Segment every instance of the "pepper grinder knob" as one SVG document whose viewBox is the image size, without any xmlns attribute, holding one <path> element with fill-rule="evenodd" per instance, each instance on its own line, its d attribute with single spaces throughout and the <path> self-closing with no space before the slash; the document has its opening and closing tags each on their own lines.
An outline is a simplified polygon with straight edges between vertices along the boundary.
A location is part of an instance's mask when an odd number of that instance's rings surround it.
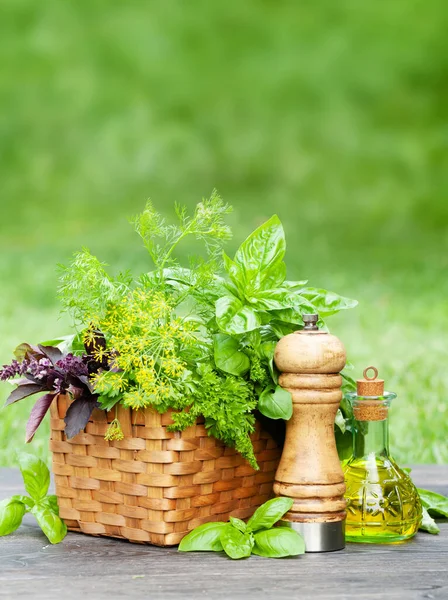
<svg viewBox="0 0 448 600">
<path fill-rule="evenodd" d="M 319 317 L 318 314 L 306 314 L 302 317 L 304 324 L 304 330 L 308 331 L 313 330 L 318 330 L 318 326 L 317 325 Z"/>
<path fill-rule="evenodd" d="M 337 451 L 334 433 L 334 419 L 342 397 L 342 378 L 340 374 L 346 363 L 346 353 L 343 345 L 337 337 L 317 328 L 318 315 L 303 315 L 304 329 L 288 335 L 278 342 L 274 357 L 276 366 L 281 371 L 279 385 L 291 392 L 293 403 L 293 415 L 286 425 L 286 434 L 283 452 L 275 477 L 274 490 L 276 495 L 289 497 L 295 500 L 292 508 L 283 518 L 283 524 L 293 527 L 304 537 L 307 552 L 320 552 L 338 550 L 345 547 L 345 531 L 346 503 L 344 498 L 345 488 L 344 478 Z"/>
</svg>

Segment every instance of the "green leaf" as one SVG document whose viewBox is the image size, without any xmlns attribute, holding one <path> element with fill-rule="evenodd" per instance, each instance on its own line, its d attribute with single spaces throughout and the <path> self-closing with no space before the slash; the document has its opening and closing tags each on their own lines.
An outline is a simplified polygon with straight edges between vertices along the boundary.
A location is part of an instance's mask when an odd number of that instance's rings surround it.
<svg viewBox="0 0 448 600">
<path fill-rule="evenodd" d="M 255 534 L 255 543 L 252 552 L 260 556 L 275 558 L 304 554 L 305 550 L 305 544 L 303 538 L 295 531 L 288 527 L 275 527 L 271 529 L 261 531 Z"/>
<path fill-rule="evenodd" d="M 17 360 L 22 361 L 26 358 L 30 358 L 31 357 L 39 359 L 43 357 L 42 353 L 37 346 L 31 345 L 27 343 L 22 343 L 16 347 L 14 351 L 14 355 Z"/>
<path fill-rule="evenodd" d="M 221 522 L 212 522 L 210 523 L 206 523 L 197 527 L 183 538 L 178 548 L 178 550 L 182 552 L 195 551 L 222 551 L 223 547 L 220 540 L 221 532 L 227 527 L 227 523 Z"/>
<path fill-rule="evenodd" d="M 122 395 L 118 394 L 113 396 L 106 395 L 102 395 L 97 398 L 99 404 L 99 408 L 102 410 L 109 411 L 121 400 L 121 396 Z"/>
<path fill-rule="evenodd" d="M 253 291 L 270 289 L 279 286 L 285 280 L 286 272 L 283 262 L 286 246 L 284 231 L 279 216 L 275 215 L 258 228 L 244 241 L 236 252 L 234 261 L 243 269 L 246 286 Z"/>
<path fill-rule="evenodd" d="M 39 502 L 40 507 L 41 506 L 45 506 L 57 515 L 59 515 L 59 506 L 57 500 L 57 496 L 53 495 L 48 495 Z"/>
<path fill-rule="evenodd" d="M 286 277 L 286 265 L 282 258 L 274 262 L 262 272 L 260 279 L 261 283 L 261 288 L 266 290 L 278 288 L 283 284 Z"/>
<path fill-rule="evenodd" d="M 337 313 L 342 310 L 349 309 L 357 306 L 358 302 L 354 300 L 337 295 L 339 294 L 322 289 L 309 287 L 301 290 L 300 294 L 313 304 L 320 316 L 324 318 Z"/>
<path fill-rule="evenodd" d="M 26 508 L 24 503 L 14 498 L 6 499 L 0 502 L 0 536 L 4 536 L 13 532 L 21 525 L 23 517 L 26 511 Z"/>
<path fill-rule="evenodd" d="M 259 357 L 267 362 L 269 370 L 271 377 L 275 384 L 279 383 L 278 382 L 278 372 L 275 366 L 274 361 L 274 355 L 277 342 L 273 341 L 266 341 L 261 343 L 258 347 L 258 351 Z"/>
<path fill-rule="evenodd" d="M 216 366 L 221 370 L 236 376 L 242 376 L 250 369 L 250 359 L 245 353 L 239 350 L 239 344 L 238 340 L 226 334 L 221 333 L 214 335 L 214 358 Z"/>
<path fill-rule="evenodd" d="M 418 488 L 418 492 L 421 500 L 424 507 L 428 510 L 429 514 L 435 517 L 448 517 L 448 498 L 440 494 L 426 490 Z"/>
<path fill-rule="evenodd" d="M 24 482 L 25 488 L 29 495 L 37 502 L 46 496 L 49 488 L 50 480 L 50 475 L 49 470 L 45 463 L 40 459 L 30 454 L 21 452 L 23 453 L 18 453 L 18 461 Z"/>
<path fill-rule="evenodd" d="M 295 325 L 290 324 L 279 321 L 273 320 L 270 323 L 270 327 L 279 340 L 286 335 L 292 333 L 298 329 Z"/>
<path fill-rule="evenodd" d="M 437 524 L 431 516 L 425 506 L 422 506 L 422 521 L 420 525 L 419 529 L 427 532 L 433 534 L 439 534 L 440 530 Z"/>
<path fill-rule="evenodd" d="M 268 361 L 272 361 L 274 357 L 275 349 L 278 342 L 270 340 L 268 341 L 264 341 L 259 344 L 258 348 L 254 348 L 258 353 L 259 357 Z"/>
<path fill-rule="evenodd" d="M 262 392 L 259 399 L 258 406 L 259 411 L 265 416 L 272 419 L 280 419 L 289 420 L 291 417 L 293 412 L 292 399 L 290 392 L 277 385 L 274 391 L 269 387 Z"/>
<path fill-rule="evenodd" d="M 231 525 L 240 531 L 240 532 L 245 533 L 247 529 L 247 526 L 245 522 L 238 518 L 236 518 L 232 516 L 229 518 Z"/>
<path fill-rule="evenodd" d="M 48 346 L 57 347 L 64 354 L 71 352 L 73 352 L 73 348 L 75 343 L 75 338 L 79 334 L 70 334 L 72 335 L 62 336 L 51 340 L 47 340 L 40 343 L 39 346 Z M 84 347 L 81 348 L 84 350 Z"/>
<path fill-rule="evenodd" d="M 252 534 L 247 532 L 243 533 L 229 523 L 222 531 L 220 538 L 223 549 L 230 558 L 235 559 L 241 559 L 250 556 L 254 543 L 254 538 Z"/>
<path fill-rule="evenodd" d="M 293 504 L 293 500 L 291 498 L 283 497 L 279 497 L 269 500 L 258 508 L 249 520 L 246 527 L 254 532 L 263 529 L 270 529 L 284 514 L 290 510 Z"/>
<path fill-rule="evenodd" d="M 344 417 L 340 409 L 338 409 L 336 415 L 335 419 L 335 423 L 339 428 L 342 433 L 345 433 L 346 429 L 346 422 Z"/>
<path fill-rule="evenodd" d="M 53 544 L 57 544 L 63 540 L 67 533 L 67 528 L 65 524 L 56 513 L 52 510 L 44 503 L 40 503 L 35 505 L 31 511 L 34 515 L 40 527 L 52 545 Z"/>
<path fill-rule="evenodd" d="M 299 292 L 308 282 L 308 280 L 292 281 L 288 281 L 288 280 L 283 282 L 283 287 Z"/>
<path fill-rule="evenodd" d="M 339 428 L 340 427 L 335 427 L 335 436 L 339 459 L 342 461 L 348 460 L 352 455 L 353 451 L 353 436 L 352 431 L 347 430 L 343 434 Z"/>
<path fill-rule="evenodd" d="M 261 320 L 255 309 L 243 305 L 241 301 L 236 297 L 232 295 L 227 295 L 218 299 L 216 303 L 216 317 L 217 323 L 221 331 L 230 334 L 238 334 L 247 332 L 258 328 L 261 324 Z"/>
<path fill-rule="evenodd" d="M 291 292 L 291 291 L 284 288 L 278 288 L 257 292 L 252 300 L 253 304 L 257 309 L 266 310 L 282 310 L 295 307 L 300 303 L 301 297 L 297 294 Z"/>
<path fill-rule="evenodd" d="M 232 288 L 232 292 L 240 298 L 244 298 L 245 280 L 245 275 L 243 270 L 240 265 L 236 263 L 223 251 L 223 258 L 224 268 L 230 279 L 233 285 L 234 286 L 229 286 Z"/>
<path fill-rule="evenodd" d="M 339 374 L 341 374 L 343 381 L 342 386 L 342 390 L 344 394 L 356 391 L 356 384 L 355 380 L 346 373 L 343 371 Z"/>
<path fill-rule="evenodd" d="M 31 509 L 34 505 L 35 503 L 33 499 L 27 496 L 23 495 L 15 495 L 11 497 L 11 500 L 14 500 L 20 502 L 24 504 L 27 510 Z"/>
</svg>

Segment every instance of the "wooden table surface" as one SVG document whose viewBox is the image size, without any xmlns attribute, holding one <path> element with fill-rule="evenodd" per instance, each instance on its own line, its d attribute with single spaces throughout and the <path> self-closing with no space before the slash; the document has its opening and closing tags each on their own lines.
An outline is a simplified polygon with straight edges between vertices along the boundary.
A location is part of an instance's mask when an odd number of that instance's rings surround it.
<svg viewBox="0 0 448 600">
<path fill-rule="evenodd" d="M 448 522 L 440 522 L 441 533 L 437 536 L 420 532 L 412 541 L 398 545 L 376 545 L 348 544 L 345 550 L 332 553 L 310 554 L 288 559 L 265 559 L 254 556 L 244 560 L 233 561 L 219 553 L 177 553 L 176 548 L 162 548 L 133 544 L 127 542 L 72 533 L 59 545 L 50 545 L 35 523 L 31 515 L 27 515 L 21 528 L 13 534 L 0 539 L 0 598 L 17 599 L 23 598 L 52 600 L 133 598 L 170 599 L 276 599 L 311 598 L 315 600 L 370 599 L 448 599 Z M 425 466 L 413 467 L 412 475 L 418 486 L 448 494 L 448 466 Z M 0 469 L 0 499 L 23 491 L 20 473 L 13 469 Z"/>
</svg>

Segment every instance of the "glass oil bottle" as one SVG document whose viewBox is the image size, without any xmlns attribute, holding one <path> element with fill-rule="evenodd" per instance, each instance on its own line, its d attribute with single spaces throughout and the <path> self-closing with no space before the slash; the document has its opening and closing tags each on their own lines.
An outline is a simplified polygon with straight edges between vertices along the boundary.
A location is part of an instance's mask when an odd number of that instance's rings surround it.
<svg viewBox="0 0 448 600">
<path fill-rule="evenodd" d="M 384 391 L 384 380 L 377 379 L 378 371 L 373 367 L 368 367 L 364 372 L 364 379 L 357 380 L 357 391 L 347 395 L 353 407 L 353 455 L 343 468 L 346 486 L 347 515 L 346 524 L 346 540 L 350 542 L 379 543 L 394 543 L 406 540 L 414 536 L 420 525 L 422 514 L 421 505 L 417 490 L 407 473 L 399 467 L 389 453 L 389 431 L 388 414 L 391 401 L 397 397 L 395 393 Z M 370 378 L 366 375 L 373 369 L 374 376 Z"/>
</svg>

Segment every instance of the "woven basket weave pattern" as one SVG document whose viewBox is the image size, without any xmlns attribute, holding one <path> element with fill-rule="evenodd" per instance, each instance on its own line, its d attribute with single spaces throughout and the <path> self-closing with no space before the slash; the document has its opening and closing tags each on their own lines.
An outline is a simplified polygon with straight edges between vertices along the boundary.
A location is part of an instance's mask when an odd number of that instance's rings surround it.
<svg viewBox="0 0 448 600">
<path fill-rule="evenodd" d="M 65 437 L 63 419 L 70 402 L 67 397 L 61 396 L 51 405 L 51 435 L 50 448 L 53 453 L 53 468 L 60 513 L 70 530 L 83 532 L 87 534 L 121 538 L 136 542 L 166 546 L 178 544 L 186 533 L 197 526 L 210 521 L 227 521 L 230 514 L 243 519 L 251 515 L 256 508 L 272 496 L 272 486 L 281 451 L 269 434 L 262 431 L 258 423 L 252 439 L 260 470 L 254 471 L 237 452 L 207 434 L 204 425 L 200 422 L 182 432 L 167 432 L 167 426 L 172 423 L 170 413 L 161 414 L 149 409 L 137 412 L 119 406 L 118 415 L 125 437 L 122 441 L 106 441 L 104 437 L 108 425 L 115 416 L 115 411 L 106 416 L 104 411 L 95 410 L 84 432 L 69 440 Z"/>
</svg>

